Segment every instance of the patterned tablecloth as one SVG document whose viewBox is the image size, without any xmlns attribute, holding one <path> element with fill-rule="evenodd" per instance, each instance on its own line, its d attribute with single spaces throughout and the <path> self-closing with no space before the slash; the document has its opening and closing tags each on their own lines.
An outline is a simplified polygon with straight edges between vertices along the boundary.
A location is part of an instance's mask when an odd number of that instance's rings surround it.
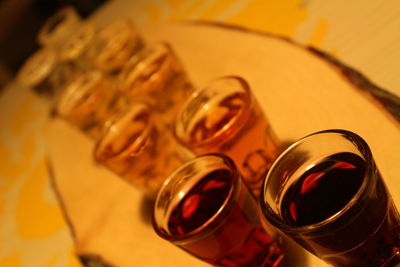
<svg viewBox="0 0 400 267">
<path fill-rule="evenodd" d="M 395 94 L 400 95 L 400 80 L 397 69 L 400 63 L 400 52 L 398 45 L 400 38 L 400 4 L 396 1 L 371 0 L 367 1 L 269 0 L 161 0 L 126 1 L 111 1 L 101 8 L 93 17 L 96 22 L 105 24 L 117 18 L 127 16 L 133 17 L 139 28 L 142 23 L 169 21 L 182 21 L 195 20 L 221 22 L 289 37 L 300 43 L 314 46 L 331 54 L 363 73 L 379 86 Z M 26 88 L 21 87 L 16 83 L 11 83 L 5 88 L 0 96 L 0 238 L 0 266 L 8 267 L 81 266 L 74 254 L 73 242 L 50 184 L 46 167 L 46 149 L 44 137 L 48 108 L 44 101 L 36 97 Z"/>
</svg>

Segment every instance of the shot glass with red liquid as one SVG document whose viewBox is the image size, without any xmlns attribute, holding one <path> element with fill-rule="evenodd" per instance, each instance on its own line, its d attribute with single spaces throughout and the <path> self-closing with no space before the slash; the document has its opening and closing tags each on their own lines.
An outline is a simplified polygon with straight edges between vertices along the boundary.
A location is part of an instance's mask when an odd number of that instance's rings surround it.
<svg viewBox="0 0 400 267">
<path fill-rule="evenodd" d="M 328 130 L 309 135 L 298 141 L 288 148 L 275 162 L 265 178 L 260 201 L 263 217 L 288 236 L 297 242 L 307 250 L 333 266 L 400 266 L 400 218 L 389 193 L 376 166 L 370 150 L 366 142 L 359 136 L 351 132 L 343 130 Z"/>
<path fill-rule="evenodd" d="M 118 77 L 119 91 L 128 99 L 132 99 L 135 101 L 145 101 L 154 109 L 160 112 L 171 119 L 177 111 L 191 94 L 193 90 L 183 66 L 171 46 L 166 43 L 157 43 L 142 50 L 142 51 L 134 55 L 125 65 Z"/>
<path fill-rule="evenodd" d="M 172 133 L 163 128 L 163 124 L 159 122 L 159 119 L 149 106 L 144 103 L 137 102 L 131 104 L 114 115 L 112 119 L 108 121 L 103 135 L 98 141 L 95 147 L 94 154 L 95 160 L 99 163 L 105 166 L 124 180 L 142 191 L 150 198 L 155 198 L 158 190 L 168 175 L 190 158 L 174 141 Z"/>
<path fill-rule="evenodd" d="M 161 237 L 204 261 L 216 266 L 277 266 L 283 257 L 279 242 L 279 237 L 272 232 L 268 232 L 260 224 L 256 200 L 244 184 L 236 167 L 232 160 L 221 154 L 211 154 L 198 157 L 184 164 L 166 179 L 157 196 L 154 208 L 153 219 L 153 226 L 157 234 Z"/>
<path fill-rule="evenodd" d="M 177 116 L 174 127 L 174 132 L 177 139 L 181 144 L 197 155 L 209 153 L 222 153 L 228 155 L 235 163 L 247 184 L 255 195 L 259 194 L 262 181 L 262 174 L 269 168 L 279 152 L 279 143 L 269 123 L 251 92 L 248 84 L 244 79 L 234 76 L 226 76 L 215 80 L 202 90 L 196 91 L 184 105 Z"/>
</svg>

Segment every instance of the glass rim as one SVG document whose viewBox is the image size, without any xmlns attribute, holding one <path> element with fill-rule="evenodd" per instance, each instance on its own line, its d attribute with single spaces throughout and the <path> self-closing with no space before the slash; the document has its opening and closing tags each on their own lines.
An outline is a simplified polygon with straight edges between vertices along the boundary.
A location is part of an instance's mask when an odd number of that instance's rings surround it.
<svg viewBox="0 0 400 267">
<path fill-rule="evenodd" d="M 73 7 L 69 6 L 65 6 L 56 11 L 52 16 L 47 19 L 41 29 L 40 29 L 37 37 L 40 44 L 45 45 L 54 38 L 55 35 L 60 34 L 59 32 L 64 31 L 63 27 L 68 24 L 76 24 L 80 23 L 81 19 L 79 15 Z"/>
<path fill-rule="evenodd" d="M 160 72 L 160 68 L 167 60 L 171 58 L 175 58 L 175 54 L 170 45 L 166 42 L 160 41 L 146 48 L 142 49 L 129 58 L 125 65 L 121 71 L 118 75 L 117 80 L 119 90 L 125 93 L 132 94 L 137 94 L 136 89 L 133 85 L 137 80 L 141 78 L 141 74 L 144 72 L 156 62 L 160 59 L 164 60 L 158 65 L 156 70 L 152 72 L 148 79 L 150 79 L 156 75 Z M 154 57 L 156 55 L 155 59 L 149 60 L 149 57 Z M 160 56 L 156 54 L 161 51 Z"/>
<path fill-rule="evenodd" d="M 17 78 L 20 82 L 29 86 L 35 86 L 39 84 L 49 76 L 56 66 L 57 61 L 57 57 L 55 51 L 49 48 L 41 48 L 27 59 L 17 74 Z"/>
<path fill-rule="evenodd" d="M 94 40 L 96 35 L 96 25 L 92 22 L 87 21 L 87 22 L 82 23 L 81 27 L 77 29 L 77 31 L 64 43 L 60 46 L 60 50 L 59 52 L 61 60 L 65 61 L 78 59 L 91 44 Z"/>
<path fill-rule="evenodd" d="M 106 122 L 106 126 L 103 131 L 102 136 L 98 139 L 96 143 L 93 151 L 94 157 L 97 161 L 101 161 L 107 149 L 107 144 L 115 142 L 115 140 L 120 138 L 118 133 L 114 136 L 110 136 L 115 132 L 119 132 L 120 133 L 129 126 L 123 125 L 128 122 L 123 122 L 120 120 L 130 118 L 128 121 L 142 112 L 149 112 L 149 120 L 140 134 L 136 138 L 135 140 L 130 140 L 131 144 L 125 149 L 119 151 L 111 155 L 107 160 L 116 159 L 123 159 L 126 155 L 126 153 L 130 153 L 130 157 L 136 157 L 142 150 L 146 143 L 148 143 L 150 138 L 151 132 L 154 127 L 153 122 L 151 116 L 151 109 L 146 103 L 142 102 L 133 102 L 129 107 L 125 107 Z M 132 146 L 140 146 L 143 148 L 135 154 L 128 152 Z"/>
<path fill-rule="evenodd" d="M 130 19 L 126 18 L 116 20 L 104 27 L 99 30 L 96 35 L 96 47 L 100 49 L 95 56 L 94 54 L 94 60 L 97 65 L 107 64 L 108 60 L 114 56 L 119 54 L 123 51 L 130 47 L 134 50 L 136 50 L 140 47 L 141 39 L 140 35 L 137 31 L 133 23 Z"/>
<path fill-rule="evenodd" d="M 56 110 L 57 114 L 63 116 L 67 114 L 77 106 L 81 99 L 85 97 L 85 95 L 89 93 L 102 81 L 108 81 L 108 77 L 106 76 L 98 70 L 91 70 L 81 74 L 76 77 L 68 84 L 58 100 L 56 106 Z"/>
<path fill-rule="evenodd" d="M 274 226 L 286 233 L 293 234 L 311 234 L 320 231 L 346 214 L 349 210 L 355 206 L 357 201 L 363 199 L 363 194 L 371 185 L 372 175 L 374 163 L 371 150 L 365 140 L 355 133 L 347 130 L 339 129 L 329 129 L 311 133 L 296 141 L 283 151 L 274 162 L 269 170 L 264 177 L 260 194 L 259 203 L 263 216 Z M 358 190 L 345 206 L 335 213 L 322 221 L 308 225 L 296 226 L 289 225 L 276 218 L 281 216 L 272 211 L 271 206 L 267 203 L 266 198 L 268 183 L 275 168 L 281 160 L 281 159 L 285 157 L 301 144 L 316 135 L 320 135 L 322 134 L 339 134 L 348 137 L 350 143 L 353 139 L 361 147 L 360 152 L 364 158 L 366 168 L 363 181 Z M 356 145 L 353 141 L 354 146 L 357 147 Z"/>
<path fill-rule="evenodd" d="M 239 76 L 235 75 L 226 75 L 213 80 L 207 85 L 201 89 L 195 91 L 185 102 L 180 110 L 176 116 L 174 121 L 173 134 L 180 143 L 188 148 L 192 149 L 196 149 L 211 146 L 217 143 L 222 140 L 227 140 L 239 132 L 246 123 L 242 123 L 247 119 L 250 114 L 250 109 L 253 105 L 254 99 L 252 95 L 249 83 L 243 78 Z M 184 134 L 180 133 L 178 129 L 183 122 L 183 115 L 197 99 L 201 98 L 205 93 L 212 88 L 215 83 L 226 79 L 230 79 L 238 81 L 246 96 L 244 104 L 239 113 L 233 120 L 231 120 L 221 129 L 214 135 L 199 142 L 191 142 L 188 137 L 189 133 L 183 130 Z M 235 129 L 234 125 L 240 125 Z"/>
<path fill-rule="evenodd" d="M 206 236 L 215 229 L 216 229 L 220 226 L 235 204 L 234 201 L 238 198 L 240 191 L 240 175 L 238 170 L 232 159 L 225 155 L 220 153 L 210 153 L 192 159 L 185 163 L 171 174 L 168 177 L 163 183 L 158 192 L 155 200 L 152 217 L 153 228 L 159 236 L 169 241 L 179 245 L 198 240 Z M 169 186 L 172 181 L 180 178 L 179 174 L 183 174 L 185 170 L 189 168 L 199 161 L 208 162 L 206 161 L 211 159 L 212 160 L 220 160 L 231 173 L 233 181 L 228 194 L 218 211 L 203 224 L 190 232 L 183 235 L 172 234 L 168 232 L 165 226 L 157 218 L 156 212 L 157 204 L 160 200 L 165 189 Z M 219 169 L 216 167 L 206 174 Z"/>
</svg>

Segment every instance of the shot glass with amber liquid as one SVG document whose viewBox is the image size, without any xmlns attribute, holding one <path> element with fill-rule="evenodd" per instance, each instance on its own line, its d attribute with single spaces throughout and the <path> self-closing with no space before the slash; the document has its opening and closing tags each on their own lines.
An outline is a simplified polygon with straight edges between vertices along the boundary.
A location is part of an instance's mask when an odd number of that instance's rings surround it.
<svg viewBox="0 0 400 267">
<path fill-rule="evenodd" d="M 269 123 L 251 92 L 248 84 L 244 79 L 234 76 L 227 76 L 215 80 L 203 89 L 195 92 L 184 105 L 177 116 L 174 127 L 174 134 L 181 144 L 197 155 L 209 153 L 223 153 L 233 159 L 243 177 L 244 181 L 251 189 L 255 195 L 259 194 L 263 175 L 268 169 L 279 152 L 279 143 Z"/>
<path fill-rule="evenodd" d="M 189 157 L 175 142 L 171 133 L 160 129 L 157 116 L 147 104 L 139 102 L 132 103 L 116 115 L 108 124 L 104 133 L 95 146 L 94 157 L 97 162 L 106 167 L 123 179 L 143 192 L 148 198 L 153 199 L 163 182 L 171 172 L 185 162 Z"/>
<path fill-rule="evenodd" d="M 96 25 L 92 22 L 86 21 L 87 22 L 82 22 L 81 26 L 72 33 L 67 40 L 60 45 L 59 52 L 59 56 L 60 60 L 65 64 L 69 64 L 73 66 L 81 71 L 84 71 L 95 68 L 94 64 L 90 58 L 89 53 L 90 49 L 95 43 L 98 30 Z"/>
<path fill-rule="evenodd" d="M 118 110 L 124 106 L 123 99 L 120 98 L 114 86 L 112 78 L 97 70 L 91 70 L 80 75 L 72 81 L 57 100 L 55 114 L 60 117 L 81 131 L 92 139 L 97 140 L 102 134 L 107 122 Z"/>
<path fill-rule="evenodd" d="M 119 75 L 118 79 L 119 89 L 122 95 L 129 99 L 147 102 L 152 108 L 169 118 L 170 122 L 182 105 L 193 91 L 192 87 L 182 65 L 174 51 L 172 50 L 171 46 L 165 43 L 158 43 L 145 49 L 144 49 L 129 60 Z"/>
<path fill-rule="evenodd" d="M 93 43 L 91 44 L 87 53 L 88 60 L 90 60 L 95 68 L 102 70 L 102 71 L 113 75 L 119 72 L 131 57 L 143 48 L 144 44 L 142 39 L 131 20 L 125 19 L 119 19 L 99 30 Z"/>
</svg>

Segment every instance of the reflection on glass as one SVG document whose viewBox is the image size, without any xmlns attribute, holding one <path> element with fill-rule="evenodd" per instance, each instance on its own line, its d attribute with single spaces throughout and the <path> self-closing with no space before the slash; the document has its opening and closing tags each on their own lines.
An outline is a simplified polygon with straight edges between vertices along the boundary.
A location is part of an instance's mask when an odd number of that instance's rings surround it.
<svg viewBox="0 0 400 267">
<path fill-rule="evenodd" d="M 155 109 L 167 114 L 172 117 L 186 99 L 193 91 L 183 67 L 175 54 L 169 45 L 165 43 L 159 43 L 143 50 L 132 58 L 124 67 L 118 78 L 119 82 L 119 89 L 124 96 L 131 99 L 145 101 Z"/>
<path fill-rule="evenodd" d="M 126 20 L 118 20 L 108 25 L 99 31 L 93 44 L 90 48 L 88 55 L 89 59 L 93 62 L 94 66 L 99 69 L 112 74 L 119 72 L 129 58 L 139 51 L 143 46 L 143 42 L 133 24 L 130 20 L 124 19 Z"/>
<path fill-rule="evenodd" d="M 53 49 L 47 48 L 43 48 L 38 51 L 28 58 L 20 70 L 17 76 L 17 80 L 22 84 L 36 91 L 37 93 L 54 99 L 60 94 L 70 81 L 76 74 L 76 70 L 70 65 L 61 63 L 58 59 L 57 54 Z"/>
<path fill-rule="evenodd" d="M 154 209 L 153 226 L 158 235 L 176 245 L 191 254 L 215 266 L 277 266 L 283 258 L 283 254 L 279 246 L 278 237 L 261 226 L 259 219 L 256 200 L 243 183 L 237 169 L 232 161 L 224 155 L 207 155 L 193 159 L 178 169 L 166 179 L 157 196 Z"/>
<path fill-rule="evenodd" d="M 369 147 L 363 139 L 354 133 L 342 130 L 329 130 L 310 135 L 300 140 L 287 149 L 274 163 L 265 179 L 261 196 L 261 207 L 264 217 L 273 225 L 292 238 L 309 251 L 333 266 L 398 266 L 400 262 L 400 217 L 377 169 Z"/>
<path fill-rule="evenodd" d="M 85 22 L 72 34 L 70 36 L 60 47 L 60 51 L 59 52 L 61 61 L 67 62 L 74 65 L 80 69 L 87 70 L 93 67 L 93 64 L 90 59 L 88 53 L 91 47 L 95 41 L 97 30 L 95 24 L 89 22 Z"/>
<path fill-rule="evenodd" d="M 48 19 L 43 26 L 40 31 L 38 35 L 38 43 L 43 46 L 50 46 L 54 48 L 58 48 L 62 44 L 69 38 L 72 33 L 80 27 L 81 19 L 75 10 L 71 7 L 64 7 L 57 12 Z"/>
<path fill-rule="evenodd" d="M 187 156 L 182 152 L 174 141 L 170 132 L 162 128 L 162 124 L 159 124 L 156 116 L 145 103 L 131 103 L 127 108 L 116 114 L 110 122 L 103 136 L 97 143 L 94 154 L 97 162 L 107 167 L 126 181 L 143 191 L 149 198 L 154 198 L 159 188 L 167 176 L 187 159 Z"/>
<path fill-rule="evenodd" d="M 56 112 L 59 116 L 78 128 L 91 137 L 95 139 L 99 138 L 101 135 L 106 123 L 120 107 L 121 103 L 122 103 L 118 96 L 111 79 L 99 71 L 94 70 L 84 73 L 71 82 L 58 100 Z"/>
<path fill-rule="evenodd" d="M 263 173 L 271 166 L 272 162 L 278 155 L 278 141 L 260 107 L 251 93 L 248 83 L 241 78 L 233 76 L 227 76 L 215 80 L 207 87 L 194 93 L 191 98 L 187 101 L 178 115 L 174 127 L 176 137 L 182 144 L 197 155 L 214 152 L 224 153 L 234 160 L 245 181 L 252 190 L 254 194 L 258 196 L 261 185 Z"/>
</svg>

